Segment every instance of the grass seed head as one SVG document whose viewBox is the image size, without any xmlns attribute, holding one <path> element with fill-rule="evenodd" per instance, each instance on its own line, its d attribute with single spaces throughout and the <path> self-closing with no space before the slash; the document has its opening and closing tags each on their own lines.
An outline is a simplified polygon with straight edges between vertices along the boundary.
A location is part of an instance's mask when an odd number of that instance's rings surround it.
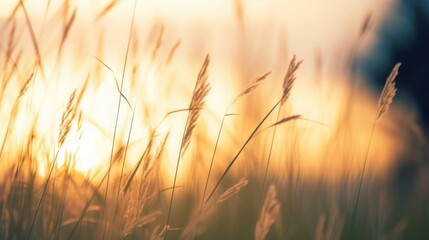
<svg viewBox="0 0 429 240">
<path fill-rule="evenodd" d="M 397 90 L 395 84 L 395 79 L 399 71 L 399 66 L 400 68 L 401 63 L 397 63 L 394 67 L 392 71 L 387 79 L 384 87 L 380 96 L 378 104 L 377 121 L 381 119 L 386 112 L 388 111 L 389 107 L 392 102 Z"/>
<path fill-rule="evenodd" d="M 297 62 L 296 57 L 295 55 L 294 55 L 289 65 L 288 70 L 284 78 L 283 83 L 283 93 L 281 101 L 281 105 L 283 105 L 285 103 L 289 96 L 295 80 L 296 78 L 296 72 L 302 62 L 302 60 L 301 60 Z"/>
</svg>

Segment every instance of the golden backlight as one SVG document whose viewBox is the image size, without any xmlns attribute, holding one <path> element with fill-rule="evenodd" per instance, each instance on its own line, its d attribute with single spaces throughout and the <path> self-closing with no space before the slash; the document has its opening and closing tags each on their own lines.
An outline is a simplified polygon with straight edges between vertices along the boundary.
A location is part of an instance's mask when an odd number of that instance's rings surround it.
<svg viewBox="0 0 429 240">
<path fill-rule="evenodd" d="M 404 228 L 414 234 L 414 226 L 424 226 L 423 207 L 427 205 L 427 192 L 421 172 L 423 140 L 419 136 L 414 109 L 393 97 L 395 77 L 391 77 L 387 97 L 379 104 L 380 89 L 375 87 L 356 67 L 378 39 L 382 22 L 387 20 L 394 0 L 63 0 L 3 0 L 0 7 L 0 239 L 271 239 L 395 239 Z M 381 117 L 377 114 L 382 107 L 390 107 Z M 400 64 L 390 67 L 401 74 Z"/>
<path fill-rule="evenodd" d="M 138 161 L 153 131 L 157 131 L 157 147 L 169 133 L 164 160 L 165 177 L 174 173 L 187 113 L 183 111 L 167 114 L 188 107 L 196 77 L 206 53 L 210 53 L 209 81 L 212 86 L 191 147 L 180 166 L 180 176 L 186 176 L 191 159 L 202 154 L 202 167 L 207 168 L 224 114 L 235 114 L 226 118 L 218 151 L 218 169 L 222 169 L 264 115 L 281 95 L 282 80 L 292 55 L 304 60 L 290 98 L 278 117 L 300 114 L 303 119 L 277 126 L 274 147 L 275 164 L 287 168 L 290 156 L 281 155 L 281 150 L 297 148 L 302 172 L 312 175 L 327 166 L 340 172 L 344 165 L 359 164 L 364 157 L 377 105 L 376 99 L 371 90 L 360 83 L 359 76 L 350 76 L 347 71 L 350 56 L 356 49 L 360 54 L 374 38 L 373 32 L 390 1 L 348 1 L 343 3 L 336 1 L 215 1 L 138 1 L 125 72 L 123 70 L 133 10 L 133 1 L 23 1 L 38 45 L 37 52 L 22 7 L 10 18 L 18 1 L 4 2 L 0 11 L 2 32 L 7 33 L 16 25 L 16 38 L 11 40 L 16 50 L 8 53 L 8 34 L 2 34 L 0 41 L 2 53 L 1 60 L 6 69 L 12 69 L 16 60 L 16 69 L 2 93 L 1 121 L 6 123 L 13 119 L 11 132 L 5 123 L 0 129 L 1 137 L 8 133 L 3 155 L 13 156 L 19 154 L 29 138 L 34 137 L 37 143 L 33 150 L 39 161 L 39 173 L 45 176 L 54 158 L 59 169 L 68 164 L 81 173 L 93 176 L 98 172 L 106 170 L 120 148 L 127 145 L 126 168 L 132 168 Z M 396 155 L 400 144 L 389 126 L 395 126 L 395 118 L 387 117 L 376 132 L 370 154 L 371 161 L 382 166 Z M 76 89 L 77 95 L 84 90 L 78 109 L 81 119 L 74 120 L 63 144 L 58 144 L 61 120 L 71 93 Z M 270 144 L 273 128 L 262 131 L 249 147 L 248 154 L 257 158 L 267 153 L 263 148 Z M 235 97 L 251 81 L 269 71 L 273 72 L 255 93 L 230 106 Z M 367 15 L 372 12 L 373 28 L 360 38 L 360 28 Z M 24 96 L 17 98 L 24 80 L 34 73 Z M 75 16 L 62 46 L 60 41 L 75 10 Z M 119 92 L 121 86 L 123 95 L 118 112 Z M 268 126 L 276 121 L 274 114 L 265 125 Z M 37 67 L 37 53 L 43 68 Z"/>
</svg>

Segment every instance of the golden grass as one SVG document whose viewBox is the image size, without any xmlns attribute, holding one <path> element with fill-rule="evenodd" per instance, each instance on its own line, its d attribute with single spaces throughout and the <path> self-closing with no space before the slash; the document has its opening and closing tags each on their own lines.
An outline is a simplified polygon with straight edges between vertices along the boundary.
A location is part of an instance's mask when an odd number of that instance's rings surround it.
<svg viewBox="0 0 429 240">
<path fill-rule="evenodd" d="M 222 194 L 218 197 L 217 202 L 217 203 L 221 203 L 226 201 L 230 198 L 237 194 L 241 189 L 248 185 L 248 180 L 244 178 L 240 180 L 234 185 L 228 189 Z"/>
<path fill-rule="evenodd" d="M 172 208 L 175 190 L 176 190 L 176 182 L 180 164 L 180 160 L 186 151 L 190 143 L 191 137 L 195 127 L 199 116 L 201 111 L 205 105 L 205 99 L 210 89 L 210 85 L 207 81 L 208 77 L 208 68 L 210 60 L 209 55 L 206 55 L 204 62 L 201 68 L 197 78 L 193 92 L 192 98 L 188 108 L 189 112 L 187 118 L 183 135 L 181 142 L 177 163 L 175 171 L 170 202 L 167 217 L 167 221 L 166 225 L 169 226 L 169 224 Z M 167 237 L 167 230 L 165 233 L 165 240 Z"/>
<path fill-rule="evenodd" d="M 201 111 L 205 106 L 205 99 L 210 90 L 210 86 L 207 81 L 208 75 L 207 69 L 210 61 L 209 55 L 207 55 L 202 66 L 197 78 L 191 101 L 189 107 L 189 112 L 187 121 L 184 132 L 184 136 L 181 145 L 181 156 L 183 156 L 187 149 L 190 143 L 191 137 Z"/>
<path fill-rule="evenodd" d="M 271 73 L 272 72 L 267 72 L 267 73 L 259 77 L 254 80 L 248 85 L 244 91 L 239 94 L 238 95 L 231 104 L 232 105 L 238 101 L 241 98 L 251 93 L 256 90 L 259 86 Z"/>
<path fill-rule="evenodd" d="M 262 240 L 266 239 L 266 237 L 271 227 L 276 221 L 279 218 L 281 205 L 277 198 L 277 191 L 275 186 L 271 185 L 268 189 L 258 220 L 256 224 L 255 231 L 255 240 Z"/>
<path fill-rule="evenodd" d="M 289 96 L 292 89 L 294 83 L 296 79 L 296 72 L 303 61 L 301 60 L 297 62 L 295 54 L 290 62 L 289 67 L 283 81 L 283 94 L 281 100 L 281 105 L 283 105 L 285 103 Z"/>
<path fill-rule="evenodd" d="M 349 233 L 353 232 L 354 225 L 356 220 L 357 210 L 361 195 L 362 186 L 367 169 L 367 163 L 373 136 L 375 129 L 377 123 L 381 118 L 387 111 L 396 93 L 395 80 L 400 66 L 400 62 L 394 66 L 392 71 L 388 77 L 379 99 L 376 117 L 373 124 L 370 136 L 366 153 L 357 187 L 355 201 L 352 213 L 350 228 Z"/>
<path fill-rule="evenodd" d="M 124 59 L 121 44 L 112 44 L 107 34 L 111 28 L 101 20 L 124 2 L 111 0 L 90 16 L 95 19 L 92 27 L 102 29 L 98 39 L 92 39 L 96 46 L 82 51 L 89 60 L 85 60 L 76 49 L 81 37 L 80 12 L 70 1 L 64 1 L 55 15 L 46 14 L 46 26 L 60 26 L 50 39 L 45 36 L 44 25 L 36 25 L 23 0 L 17 3 L 2 29 L 8 37 L 0 39 L 1 63 L 0 118 L 6 122 L 0 129 L 2 145 L 0 156 L 3 177 L 0 183 L 0 239 L 238 239 L 370 239 L 376 236 L 399 236 L 409 229 L 405 216 L 390 227 L 379 218 L 389 218 L 390 209 L 379 203 L 380 195 L 389 196 L 376 169 L 365 166 L 385 151 L 376 148 L 388 141 L 400 142 L 400 135 L 388 129 L 400 129 L 391 114 L 387 115 L 396 92 L 395 79 L 400 65 L 395 65 L 380 96 L 378 106 L 373 98 L 367 102 L 363 94 L 344 107 L 362 106 L 347 119 L 343 118 L 333 123 L 326 123 L 299 113 L 304 107 L 296 107 L 294 97 L 298 78 L 307 78 L 307 70 L 295 56 L 281 64 L 287 64 L 285 75 L 280 75 L 275 63 L 270 70 L 260 66 L 241 68 L 252 61 L 242 56 L 231 68 L 243 75 L 229 71 L 224 76 L 218 73 L 224 63 L 216 51 L 206 56 L 201 66 L 193 89 L 188 77 L 197 72 L 193 62 L 205 48 L 201 46 L 188 50 L 191 36 L 171 36 L 170 24 L 155 23 L 153 33 L 146 42 L 137 33 L 139 26 L 134 26 L 134 16 L 129 30 Z M 109 144 L 107 148 L 102 142 L 88 151 L 106 158 L 98 168 L 83 173 L 76 168 L 77 160 L 96 161 L 92 158 L 81 154 L 88 143 L 84 140 L 98 135 Z M 361 149 L 360 145 L 367 145 L 367 118 L 372 109 L 377 112 L 369 145 L 376 126 L 387 135 L 378 135 L 371 155 Z M 320 168 L 320 175 L 308 176 L 302 162 L 308 159 L 307 152 L 314 152 L 327 168 Z M 233 1 L 242 39 L 246 39 L 247 13 L 244 1 Z M 218 108 L 226 110 L 219 115 L 211 106 L 210 98 L 213 93 L 216 103 L 223 102 L 227 89 L 235 93 L 235 85 L 244 85 L 244 89 Z M 329 132 L 328 140 L 320 140 L 320 150 L 305 144 L 313 131 L 319 130 Z M 47 121 L 42 115 L 45 108 L 53 108 L 47 132 L 38 127 Z M 359 34 L 367 34 L 372 23 L 368 16 Z M 110 54 L 118 48 L 121 55 L 118 68 L 117 56 Z M 343 168 L 337 169 L 328 165 L 344 163 Z M 22 9 L 24 23 L 16 20 Z M 169 178 L 167 170 L 174 170 L 172 183 Z M 47 89 L 52 89 L 56 97 L 52 100 Z M 116 77 L 117 69 L 122 67 L 121 78 Z M 244 52 L 248 50 L 244 43 L 238 50 Z M 62 74 L 72 64 L 78 67 Z M 47 96 L 44 101 L 37 101 L 45 92 Z M 214 95 L 218 86 L 223 94 Z M 337 175 L 334 182 L 327 178 L 332 175 Z M 129 107 L 120 107 L 124 99 Z M 106 75 L 100 70 L 104 67 L 108 70 Z M 277 117 L 271 115 L 277 107 Z M 218 85 L 223 80 L 229 85 Z M 106 106 L 110 111 L 100 111 Z M 242 77 L 246 82 L 237 83 Z M 193 57 L 183 56 L 191 52 Z M 46 11 L 51 7 L 48 0 Z M 78 77 L 82 71 L 85 78 Z M 24 40 L 28 45 L 19 45 Z"/>
<path fill-rule="evenodd" d="M 399 71 L 400 63 L 397 63 L 394 67 L 392 71 L 386 81 L 383 89 L 381 94 L 379 98 L 377 114 L 376 118 L 378 122 L 388 110 L 392 102 L 394 97 L 396 94 L 397 90 L 395 86 L 395 79 Z"/>
<path fill-rule="evenodd" d="M 77 107 L 78 105 L 76 99 L 75 101 L 76 90 L 74 90 L 70 96 L 69 99 L 66 110 L 63 113 L 60 126 L 60 133 L 58 139 L 58 144 L 60 148 L 63 144 L 65 139 L 71 128 L 72 123 L 76 116 L 77 112 Z"/>
</svg>

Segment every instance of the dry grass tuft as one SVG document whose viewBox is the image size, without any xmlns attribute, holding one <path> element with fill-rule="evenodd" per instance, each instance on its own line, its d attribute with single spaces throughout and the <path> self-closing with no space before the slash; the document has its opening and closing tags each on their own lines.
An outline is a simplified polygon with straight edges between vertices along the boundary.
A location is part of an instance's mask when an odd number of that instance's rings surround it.
<svg viewBox="0 0 429 240">
<path fill-rule="evenodd" d="M 125 208 L 123 224 L 124 224 L 121 235 L 123 238 L 133 234 L 136 229 L 141 228 L 153 222 L 161 215 L 161 211 L 158 210 L 145 214 L 141 217 L 139 217 L 142 213 L 144 209 L 145 202 L 139 199 L 138 189 L 134 189 L 134 194 L 129 194 L 127 198 L 129 200 L 123 203 L 126 203 Z M 122 224 L 119 221 L 118 224 Z"/>
<path fill-rule="evenodd" d="M 228 189 L 218 198 L 217 203 L 221 203 L 236 195 L 241 189 L 248 185 L 248 181 L 246 178 L 242 178 L 234 185 Z"/>
<path fill-rule="evenodd" d="M 283 124 L 290 121 L 301 119 L 302 115 L 294 115 L 290 116 L 283 118 L 279 120 L 275 123 L 266 128 L 266 129 L 269 128 Z"/>
<path fill-rule="evenodd" d="M 58 139 L 58 146 L 62 146 L 65 140 L 65 139 L 71 128 L 72 123 L 76 115 L 77 111 L 77 104 L 75 100 L 76 93 L 75 89 L 70 96 L 69 99 L 66 110 L 63 113 L 61 122 L 60 127 L 60 131 Z"/>
<path fill-rule="evenodd" d="M 289 65 L 288 70 L 284 78 L 283 83 L 283 94 L 281 100 L 281 105 L 283 105 L 285 103 L 289 96 L 295 80 L 296 78 L 296 72 L 299 67 L 303 61 L 301 60 L 297 62 L 296 57 L 295 55 L 294 55 Z"/>
<path fill-rule="evenodd" d="M 387 79 L 384 87 L 380 96 L 378 104 L 378 110 L 376 120 L 377 121 L 381 119 L 383 115 L 387 112 L 390 105 L 395 95 L 397 90 L 395 84 L 395 79 L 399 71 L 399 66 L 400 68 L 401 63 L 397 63 L 394 67 L 392 71 Z"/>
<path fill-rule="evenodd" d="M 207 81 L 208 77 L 207 71 L 210 60 L 209 55 L 207 55 L 198 76 L 194 90 L 191 102 L 189 106 L 189 113 L 186 126 L 185 128 L 185 132 L 181 146 L 181 155 L 183 156 L 187 149 L 189 145 L 191 138 L 192 134 L 201 111 L 205 105 L 205 99 L 210 89 L 210 85 Z"/>
<path fill-rule="evenodd" d="M 234 100 L 231 105 L 232 105 L 240 98 L 253 92 L 262 82 L 264 80 L 271 74 L 271 72 L 267 72 L 267 73 L 257 78 L 250 83 L 245 90 L 238 95 L 237 96 Z"/>
<path fill-rule="evenodd" d="M 60 125 L 60 133 L 58 139 L 59 148 L 64 143 L 65 139 L 71 128 L 72 124 L 77 115 L 78 117 L 78 127 L 82 125 L 82 120 L 81 111 L 78 111 L 80 103 L 86 90 L 89 81 L 89 77 L 88 75 L 81 90 L 77 96 L 76 94 L 76 90 L 74 90 L 70 96 L 68 101 L 66 110 L 63 113 Z"/>
<path fill-rule="evenodd" d="M 275 186 L 271 185 L 268 190 L 264 203 L 261 210 L 260 216 L 256 224 L 255 231 L 255 240 L 264 240 L 269 231 L 271 227 L 278 218 L 280 214 L 281 205 L 277 198 L 277 191 Z"/>
</svg>

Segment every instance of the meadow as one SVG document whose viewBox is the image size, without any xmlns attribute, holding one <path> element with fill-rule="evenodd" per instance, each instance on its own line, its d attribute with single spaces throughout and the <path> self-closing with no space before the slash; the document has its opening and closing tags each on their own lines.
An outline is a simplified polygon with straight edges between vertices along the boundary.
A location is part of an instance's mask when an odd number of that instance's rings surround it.
<svg viewBox="0 0 429 240">
<path fill-rule="evenodd" d="M 281 20 L 264 19 L 270 14 L 255 16 L 251 14 L 259 5 L 238 0 L 225 2 L 219 7 L 193 2 L 198 6 L 193 14 L 178 3 L 170 3 L 168 12 L 161 3 L 142 3 L 138 1 L 45 1 L 38 4 L 28 1 L 9 1 L 0 14 L 0 239 L 317 239 L 429 239 L 428 169 L 425 150 L 427 145 L 415 119 L 418 113 L 406 103 L 395 101 L 395 76 L 401 72 L 400 63 L 394 65 L 383 89 L 372 88 L 355 70 L 355 60 L 370 43 L 379 17 L 369 15 L 363 9 L 356 22 L 348 27 L 340 49 L 328 48 L 340 40 L 315 39 L 327 33 L 312 27 L 311 41 L 297 31 L 308 25 L 306 21 L 290 23 L 298 37 L 289 36 Z M 306 41 L 320 43 L 320 49 L 307 49 Z M 215 14 L 229 11 L 223 18 Z M 186 16 L 195 14 L 195 18 L 186 20 Z"/>
</svg>

